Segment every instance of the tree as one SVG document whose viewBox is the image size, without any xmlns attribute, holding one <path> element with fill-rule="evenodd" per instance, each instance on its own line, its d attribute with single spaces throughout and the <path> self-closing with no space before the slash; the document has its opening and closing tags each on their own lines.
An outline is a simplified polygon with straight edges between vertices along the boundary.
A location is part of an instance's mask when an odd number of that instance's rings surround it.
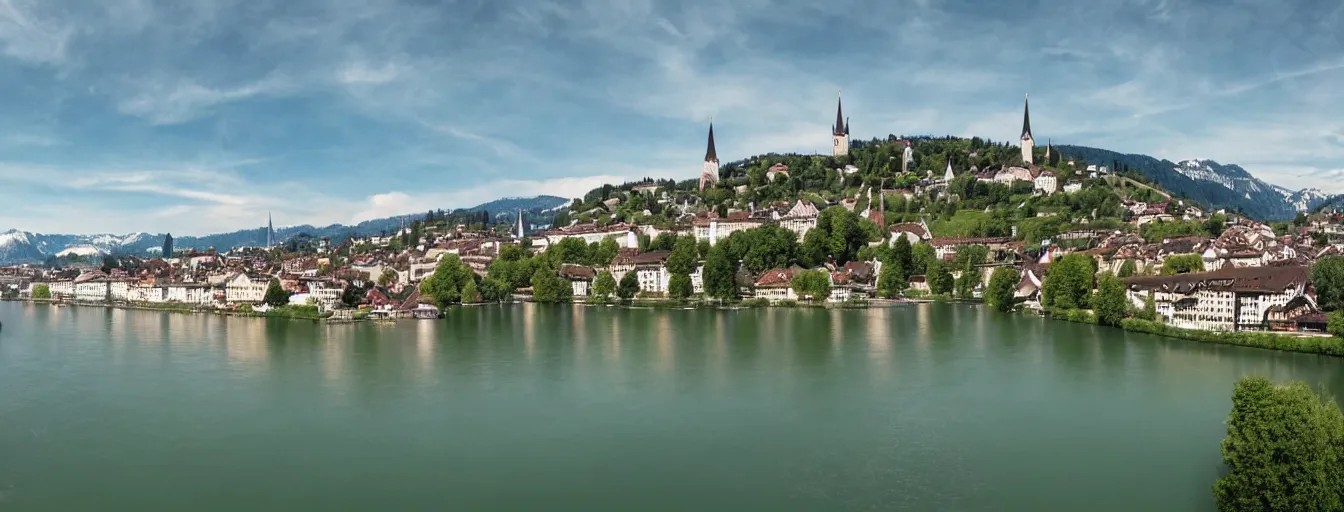
<svg viewBox="0 0 1344 512">
<path fill-rule="evenodd" d="M 690 297 L 694 292 L 692 280 L 688 274 L 680 273 L 675 273 L 670 276 L 668 288 L 668 293 L 671 298 L 678 299 L 684 299 Z"/>
<path fill-rule="evenodd" d="M 939 260 L 935 259 L 930 262 L 926 276 L 926 281 L 930 289 L 931 293 L 940 295 L 952 293 L 954 286 L 954 279 L 946 263 Z"/>
<path fill-rule="evenodd" d="M 904 273 L 904 269 L 902 265 L 898 264 L 894 256 L 884 262 L 878 276 L 877 289 L 879 296 L 886 298 L 897 298 L 907 285 L 907 277 Z"/>
<path fill-rule="evenodd" d="M 1314 263 L 1311 273 L 1312 282 L 1316 290 L 1318 303 L 1323 310 L 1330 311 L 1344 308 L 1344 257 L 1338 256 L 1330 256 L 1318 260 Z"/>
<path fill-rule="evenodd" d="M 1304 213 L 1299 212 L 1292 221 L 1292 224 L 1297 227 L 1301 227 L 1306 225 L 1309 221 L 1308 216 Z"/>
<path fill-rule="evenodd" d="M 790 285 L 797 295 L 808 300 L 821 302 L 826 300 L 830 294 L 830 285 L 829 276 L 823 270 L 804 270 L 796 274 L 790 282 Z"/>
<path fill-rule="evenodd" d="M 377 279 L 377 284 L 384 287 L 389 286 L 397 282 L 399 278 L 398 274 L 393 268 L 385 268 Z"/>
<path fill-rule="evenodd" d="M 624 300 L 628 300 L 632 298 L 639 292 L 640 288 L 637 275 L 637 271 L 631 270 L 624 275 L 619 282 L 617 290 L 617 296 Z"/>
<path fill-rule="evenodd" d="M 1014 269 L 1007 267 L 1000 267 L 993 272 L 984 297 L 987 304 L 997 310 L 1005 312 L 1010 311 L 1014 308 L 1016 287 L 1021 278 L 1020 273 Z"/>
<path fill-rule="evenodd" d="M 906 279 L 911 275 L 922 273 L 924 269 L 916 270 L 914 260 L 913 249 L 907 237 L 903 235 L 897 235 L 896 239 L 892 244 L 891 256 L 888 263 L 895 265 L 903 278 Z"/>
<path fill-rule="evenodd" d="M 556 272 L 547 267 L 536 269 L 531 281 L 534 300 L 541 303 L 551 303 L 564 302 L 570 300 L 572 296 L 572 286 L 568 280 L 559 276 Z"/>
<path fill-rule="evenodd" d="M 596 249 L 591 255 L 591 263 L 598 266 L 607 266 L 619 253 L 619 244 L 615 237 L 606 237 L 601 242 Z"/>
<path fill-rule="evenodd" d="M 668 271 L 672 274 L 688 274 L 694 271 L 696 263 L 696 258 L 697 248 L 695 238 L 691 236 L 683 236 L 676 239 L 672 252 L 668 257 L 666 264 Z"/>
<path fill-rule="evenodd" d="M 1118 278 L 1126 278 L 1133 277 L 1136 272 L 1136 265 L 1133 259 L 1126 259 L 1122 264 L 1118 274 Z"/>
<path fill-rule="evenodd" d="M 481 282 L 479 288 L 482 300 L 486 302 L 499 302 L 504 300 L 509 297 L 513 290 L 512 286 L 497 277 L 488 277 Z"/>
<path fill-rule="evenodd" d="M 800 251 L 801 260 L 808 265 L 820 265 L 825 263 L 829 254 L 829 244 L 827 234 L 824 232 L 814 228 L 807 231 L 804 236 Z"/>
<path fill-rule="evenodd" d="M 1042 295 L 1043 306 L 1067 309 L 1084 309 L 1088 307 L 1088 299 L 1092 291 L 1093 271 L 1093 261 L 1090 256 L 1083 254 L 1070 254 L 1061 258 L 1050 266 L 1043 284 Z"/>
<path fill-rule="evenodd" d="M 437 264 L 433 273 L 421 283 L 420 290 L 421 295 L 431 298 L 438 307 L 445 307 L 461 300 L 461 293 L 467 282 L 474 281 L 474 275 L 471 270 L 457 255 L 448 254 L 441 257 Z"/>
<path fill-rule="evenodd" d="M 264 302 L 268 305 L 274 307 L 283 306 L 289 304 L 289 292 L 285 291 L 278 279 L 272 279 L 268 285 L 264 295 Z"/>
<path fill-rule="evenodd" d="M 1302 510 L 1341 510 L 1341 487 L 1340 472 L 1341 442 L 1344 438 L 1344 415 L 1333 401 L 1319 396 L 1303 383 L 1276 386 L 1264 377 L 1245 377 L 1234 386 L 1233 406 L 1227 420 L 1227 436 L 1222 442 L 1223 461 L 1228 473 L 1216 481 L 1213 490 L 1218 508 L 1223 511 Z"/>
<path fill-rule="evenodd" d="M 616 291 L 617 284 L 612 274 L 608 271 L 604 270 L 598 274 L 594 282 L 593 289 L 593 294 L 598 297 L 603 298 L 607 298 Z"/>
<path fill-rule="evenodd" d="M 342 304 L 348 307 L 356 307 L 361 303 L 364 296 L 364 290 L 361 289 L 352 285 L 349 285 L 344 288 L 341 299 Z"/>
<path fill-rule="evenodd" d="M 1127 300 L 1123 283 L 1109 272 L 1102 275 L 1098 282 L 1098 290 L 1093 302 L 1093 308 L 1098 322 L 1102 325 L 1118 326 L 1124 318 L 1127 307 Z"/>
<path fill-rule="evenodd" d="M 736 298 L 737 294 L 734 267 L 727 257 L 723 248 L 715 246 L 709 250 L 703 270 L 703 286 L 705 294 L 719 300 L 730 300 Z"/>
<path fill-rule="evenodd" d="M 929 270 L 933 262 L 936 261 L 936 250 L 928 242 L 921 242 L 912 246 L 912 259 L 913 269 L 911 275 L 930 274 Z"/>
<path fill-rule="evenodd" d="M 31 298 L 40 300 L 51 299 L 51 292 L 49 286 L 45 284 L 34 285 L 31 295 Z"/>
<path fill-rule="evenodd" d="M 468 280 L 461 290 L 461 302 L 464 304 L 469 304 L 480 303 L 483 299 L 482 295 L 478 290 L 476 283 L 474 280 Z"/>
<path fill-rule="evenodd" d="M 963 300 L 968 300 L 974 298 L 974 289 L 979 280 L 979 272 L 973 268 L 961 270 L 961 274 L 955 281 L 954 285 L 956 298 Z"/>
<path fill-rule="evenodd" d="M 1202 256 L 1197 254 L 1187 254 L 1183 255 L 1176 255 L 1167 257 L 1162 263 L 1162 275 L 1172 275 L 1196 272 L 1202 272 L 1204 269 Z"/>
<path fill-rule="evenodd" d="M 1158 315 L 1154 298 L 1154 293 L 1150 291 L 1145 299 L 1143 308 L 1136 316 L 1142 320 L 1151 321 L 1158 321 Z"/>
</svg>

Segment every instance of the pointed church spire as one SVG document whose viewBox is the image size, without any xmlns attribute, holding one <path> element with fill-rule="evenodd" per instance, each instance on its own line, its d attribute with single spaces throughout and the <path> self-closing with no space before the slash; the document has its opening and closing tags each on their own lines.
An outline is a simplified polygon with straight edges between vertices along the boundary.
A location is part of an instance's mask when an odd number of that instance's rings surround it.
<svg viewBox="0 0 1344 512">
<path fill-rule="evenodd" d="M 843 114 L 841 94 L 838 90 L 837 97 L 837 112 L 835 125 L 833 127 L 833 135 L 848 135 L 848 124 L 846 119 Z"/>
<path fill-rule="evenodd" d="M 270 248 L 274 246 L 274 232 L 271 213 L 268 210 L 267 238 L 266 241 L 266 247 Z"/>
<path fill-rule="evenodd" d="M 711 118 L 710 122 L 706 155 L 705 158 L 705 162 L 717 162 L 718 160 L 716 152 L 714 137 L 712 118 Z"/>
<path fill-rule="evenodd" d="M 1034 139 L 1031 133 L 1029 113 L 1029 95 L 1024 95 L 1024 116 L 1022 134 L 1021 136 L 1022 140 Z"/>
</svg>

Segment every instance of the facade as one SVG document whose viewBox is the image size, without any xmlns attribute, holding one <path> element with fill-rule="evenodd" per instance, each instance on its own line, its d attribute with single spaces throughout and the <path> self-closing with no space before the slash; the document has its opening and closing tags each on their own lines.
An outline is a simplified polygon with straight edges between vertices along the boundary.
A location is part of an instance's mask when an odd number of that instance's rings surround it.
<svg viewBox="0 0 1344 512">
<path fill-rule="evenodd" d="M 1035 190 L 1047 195 L 1052 195 L 1058 190 L 1058 181 L 1055 173 L 1048 170 L 1044 170 L 1037 175 L 1034 180 L 1034 184 Z"/>
<path fill-rule="evenodd" d="M 791 286 L 792 279 L 798 269 L 794 268 L 780 268 L 767 271 L 755 282 L 755 298 L 773 301 L 788 300 L 798 300 L 798 296 Z"/>
<path fill-rule="evenodd" d="M 164 288 L 164 297 L 166 302 L 177 302 L 187 304 L 208 304 L 214 302 L 215 295 L 213 289 L 204 285 L 179 283 L 169 285 Z"/>
<path fill-rule="evenodd" d="M 717 241 L 728 237 L 734 232 L 759 227 L 765 223 L 765 219 L 754 218 L 747 212 L 734 212 L 725 217 L 720 217 L 715 214 L 711 214 L 703 217 L 696 217 L 693 221 L 693 233 L 698 241 L 707 240 L 711 245 L 715 245 Z M 815 219 L 812 224 L 815 226 Z"/>
<path fill-rule="evenodd" d="M 1029 96 L 1024 96 L 1024 114 L 1023 127 L 1021 137 L 1021 154 L 1023 163 L 1029 166 L 1033 164 L 1033 159 L 1034 139 L 1031 133 L 1029 118 Z"/>
<path fill-rule="evenodd" d="M 1281 310 L 1291 301 L 1307 294 L 1309 289 L 1309 266 L 1276 266 L 1272 267 L 1224 268 L 1217 271 L 1169 276 L 1155 276 L 1132 278 L 1126 280 L 1130 301 L 1140 308 L 1151 292 L 1159 314 L 1169 323 L 1175 327 L 1216 331 L 1254 330 L 1266 329 L 1272 320 L 1269 315 L 1272 310 Z"/>
<path fill-rule="evenodd" d="M 952 165 L 950 155 L 947 160 L 943 181 L 950 182 L 954 180 L 955 176 Z"/>
<path fill-rule="evenodd" d="M 231 304 L 248 303 L 259 303 L 264 301 L 265 292 L 270 280 L 258 275 L 249 275 L 245 273 L 239 273 L 225 283 L 225 292 L 226 301 Z"/>
<path fill-rule="evenodd" d="M 799 240 L 801 241 L 807 232 L 816 226 L 820 211 L 810 202 L 799 199 L 789 211 L 783 216 L 777 219 L 778 224 L 782 227 L 791 231 L 797 234 Z"/>
<path fill-rule="evenodd" d="M 843 116 L 841 99 L 838 94 L 836 120 L 833 126 L 832 140 L 833 144 L 833 157 L 847 156 L 849 153 L 849 131 L 848 120 Z"/>
<path fill-rule="evenodd" d="M 593 268 L 581 265 L 563 264 L 558 271 L 559 275 L 567 280 L 571 283 L 572 293 L 573 297 L 579 298 L 588 297 L 591 293 L 591 288 L 596 276 L 596 273 Z"/>
</svg>

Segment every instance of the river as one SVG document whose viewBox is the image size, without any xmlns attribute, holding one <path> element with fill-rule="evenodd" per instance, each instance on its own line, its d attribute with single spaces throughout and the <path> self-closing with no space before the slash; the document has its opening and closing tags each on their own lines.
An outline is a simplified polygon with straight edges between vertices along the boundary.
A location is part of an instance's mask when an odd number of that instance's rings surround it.
<svg viewBox="0 0 1344 512">
<path fill-rule="evenodd" d="M 861 310 L 773 309 L 730 311 L 637 310 L 599 307 L 516 305 L 453 309 L 443 321 L 345 325 L 7 302 L 0 312 L 0 510 L 860 510 L 1214 510 L 1210 487 L 1221 470 L 1219 447 L 1234 380 L 1247 373 L 1302 380 L 1344 397 L 1340 359 L 1197 343 L 990 311 L 976 306 L 932 304 Z"/>
</svg>

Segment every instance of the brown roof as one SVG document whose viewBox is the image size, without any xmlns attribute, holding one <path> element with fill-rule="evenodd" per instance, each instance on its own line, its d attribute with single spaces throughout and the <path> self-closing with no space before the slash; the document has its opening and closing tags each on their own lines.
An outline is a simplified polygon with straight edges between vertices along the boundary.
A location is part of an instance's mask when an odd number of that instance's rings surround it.
<svg viewBox="0 0 1344 512">
<path fill-rule="evenodd" d="M 558 271 L 559 275 L 568 279 L 573 280 L 591 281 L 597 276 L 593 268 L 581 265 L 563 264 Z"/>
<path fill-rule="evenodd" d="M 797 269 L 795 266 L 788 268 L 778 268 L 767 271 L 758 278 L 754 286 L 758 288 L 768 288 L 785 287 L 789 286 L 791 281 L 794 276 Z"/>
<path fill-rule="evenodd" d="M 670 255 L 671 251 L 660 250 L 658 251 L 651 251 L 638 254 L 632 258 L 634 264 L 638 265 L 643 264 L 661 264 L 665 262 Z"/>
<path fill-rule="evenodd" d="M 1271 266 L 1267 267 L 1226 268 L 1211 272 L 1183 274 L 1168 276 L 1143 276 L 1124 279 L 1126 286 L 1148 289 L 1174 291 L 1180 293 L 1189 293 L 1201 288 L 1225 291 L 1258 292 L 1280 292 L 1292 286 L 1308 284 L 1310 280 L 1310 268 L 1303 266 Z"/>
</svg>

